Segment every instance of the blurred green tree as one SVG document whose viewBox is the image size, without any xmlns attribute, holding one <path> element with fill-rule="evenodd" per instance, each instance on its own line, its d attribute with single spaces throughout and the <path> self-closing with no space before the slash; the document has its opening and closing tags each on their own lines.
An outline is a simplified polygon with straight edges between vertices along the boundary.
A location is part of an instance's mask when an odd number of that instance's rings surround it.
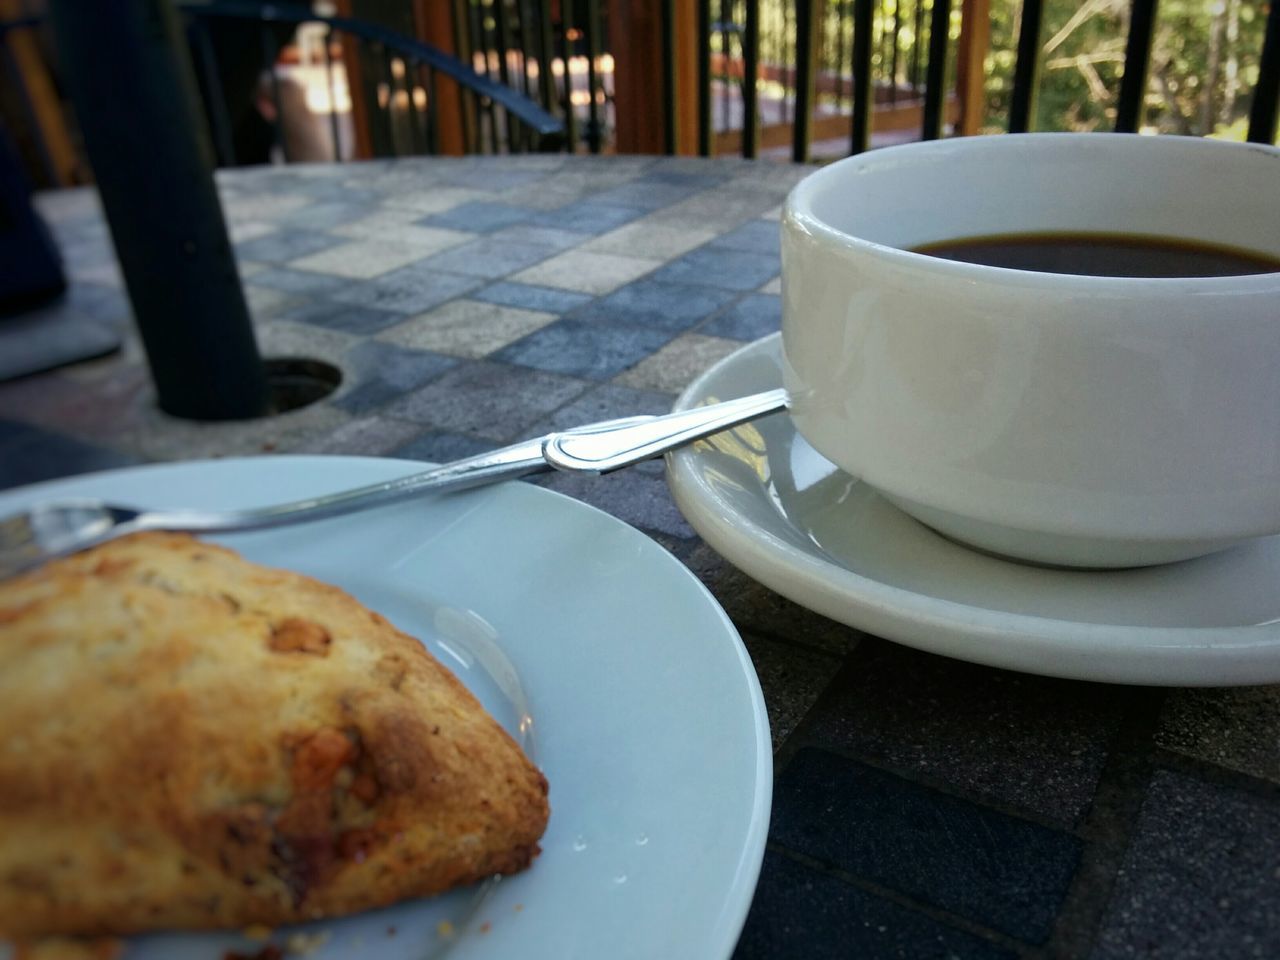
<svg viewBox="0 0 1280 960">
<path fill-rule="evenodd" d="M 1249 106 L 1248 93 L 1255 84 L 1269 0 L 1162 0 L 1159 7 L 1144 107 L 1143 129 L 1158 132 L 1243 139 Z M 1115 103 L 1119 88 L 1128 23 L 1129 0 L 1045 0 L 1035 129 L 1050 131 L 1107 130 L 1114 121 Z M 1004 129 L 1011 90 L 1021 5 L 1020 0 L 992 0 L 991 45 L 986 66 L 986 127 L 993 132 Z"/>
</svg>

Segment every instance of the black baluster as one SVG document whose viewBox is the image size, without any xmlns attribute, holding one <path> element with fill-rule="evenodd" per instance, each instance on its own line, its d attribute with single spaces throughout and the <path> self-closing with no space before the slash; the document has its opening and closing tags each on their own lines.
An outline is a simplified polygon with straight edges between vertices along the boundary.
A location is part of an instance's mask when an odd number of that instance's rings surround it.
<svg viewBox="0 0 1280 960">
<path fill-rule="evenodd" d="M 588 148 L 592 154 L 600 153 L 602 142 L 602 123 L 597 93 L 603 88 L 598 73 L 598 63 L 601 56 L 601 28 L 599 16 L 599 5 L 602 0 L 586 0 L 587 13 L 585 23 L 585 38 L 587 47 L 589 110 Z"/>
<path fill-rule="evenodd" d="M 872 108 L 872 82 L 870 64 L 872 51 L 873 17 L 874 13 L 873 0 L 854 0 L 854 26 L 852 60 L 853 80 L 853 108 L 850 153 L 855 154 L 868 150 L 870 143 Z"/>
<path fill-rule="evenodd" d="M 429 153 L 436 154 L 440 153 L 440 136 L 438 107 L 439 99 L 436 70 L 428 65 L 426 69 L 427 81 L 427 104 L 426 115 L 428 130 Z"/>
<path fill-rule="evenodd" d="M 208 28 L 202 20 L 195 18 L 187 30 L 196 54 L 195 61 L 203 82 L 206 107 L 215 149 L 219 165 L 232 167 L 235 163 L 235 154 L 224 89 L 220 79 L 216 55 L 208 33 Z"/>
<path fill-rule="evenodd" d="M 698 133 L 697 148 L 700 156 L 707 157 L 711 155 L 712 104 L 711 95 L 711 9 L 710 0 L 697 0 L 697 86 Z"/>
<path fill-rule="evenodd" d="M 574 32 L 572 12 L 572 0 L 561 0 L 561 23 L 563 58 L 563 103 L 564 107 L 567 148 L 570 153 L 576 152 L 578 138 L 576 113 L 572 98 L 573 89 L 571 65 L 573 42 L 569 35 Z"/>
<path fill-rule="evenodd" d="M 543 108 L 549 112 L 555 112 L 557 99 L 555 94 L 554 81 L 551 65 L 554 55 L 553 31 L 550 15 L 550 0 L 534 0 L 537 12 L 535 25 L 536 29 L 539 95 Z"/>
<path fill-rule="evenodd" d="M 473 39 L 473 49 L 478 48 L 481 54 L 482 68 L 479 72 L 487 79 L 492 79 L 489 64 L 489 49 L 488 35 L 484 25 L 483 0 L 474 0 L 469 6 L 469 23 Z M 498 130 L 495 106 L 491 98 L 481 96 L 479 103 L 482 113 L 482 121 L 486 119 L 489 131 L 489 146 L 492 152 L 497 152 L 498 144 Z M 483 140 L 483 131 L 480 138 Z"/>
<path fill-rule="evenodd" d="M 676 116 L 676 70 L 674 48 L 675 17 L 674 8 L 674 0 L 661 0 L 659 24 L 660 38 L 660 57 L 663 91 L 663 137 L 665 154 L 672 155 L 676 152 L 677 129 Z"/>
<path fill-rule="evenodd" d="M 1009 133 L 1020 133 L 1029 131 L 1032 127 L 1037 96 L 1041 47 L 1042 0 L 1024 0 L 1022 8 L 1022 19 L 1018 41 L 1014 77 L 1014 83 L 1010 106 Z"/>
<path fill-rule="evenodd" d="M 759 130 L 757 79 L 759 63 L 759 0 L 746 0 L 746 11 L 743 38 L 744 66 L 743 89 L 743 113 L 742 155 L 746 158 L 755 158 L 758 150 Z"/>
<path fill-rule="evenodd" d="M 925 100 L 923 109 L 922 140 L 939 139 L 943 134 L 948 33 L 950 10 L 950 0 L 933 0 L 929 41 L 929 57 L 926 69 Z"/>
<path fill-rule="evenodd" d="M 901 14 L 902 10 L 902 0 L 894 0 L 894 12 L 891 55 L 889 100 L 890 104 L 897 105 L 900 51 L 900 34 L 902 22 Z"/>
<path fill-rule="evenodd" d="M 509 57 L 510 45 L 505 3 L 501 0 L 492 0 L 491 6 L 495 27 L 494 32 L 498 62 L 498 71 L 500 82 L 505 86 L 511 87 Z M 503 109 L 502 114 L 508 152 L 515 152 L 518 147 L 515 122 L 509 112 Z"/>
<path fill-rule="evenodd" d="M 396 87 L 393 76 L 391 50 L 384 44 L 380 44 L 382 73 L 387 90 L 387 101 L 384 115 L 386 122 L 391 151 L 394 156 L 401 156 L 401 143 L 396 131 L 395 116 Z"/>
<path fill-rule="evenodd" d="M 511 29 L 513 48 L 517 52 L 520 80 L 518 87 L 528 99 L 534 99 L 534 89 L 529 73 L 529 50 L 531 43 L 530 31 L 531 23 L 528 13 L 526 0 L 514 0 L 513 12 L 514 16 Z M 533 148 L 532 131 L 523 124 L 518 124 L 522 150 L 528 151 Z"/>
<path fill-rule="evenodd" d="M 776 56 L 775 65 L 782 71 L 786 71 L 786 64 L 796 64 L 795 55 L 787 57 L 787 49 L 788 39 L 794 39 L 791 20 L 791 5 L 785 0 L 780 4 L 782 23 L 780 51 L 775 51 Z M 790 85 L 783 79 L 782 86 L 782 95 L 780 105 L 780 119 L 783 124 L 787 123 L 789 119 L 788 114 L 789 106 L 788 89 Z M 785 78 L 786 73 L 779 74 Z"/>
<path fill-rule="evenodd" d="M 261 36 L 264 61 L 269 74 L 271 91 L 276 114 L 274 126 L 275 143 L 280 147 L 285 163 L 289 162 L 290 158 L 285 127 L 285 119 L 278 75 L 276 69 L 276 60 L 278 53 L 277 41 L 268 26 L 262 25 Z"/>
<path fill-rule="evenodd" d="M 835 59 L 835 100 L 837 112 L 841 109 L 844 101 L 845 52 L 845 22 L 846 4 L 845 0 L 835 0 L 836 16 Z"/>
<path fill-rule="evenodd" d="M 1258 76 L 1250 109 L 1247 139 L 1252 142 L 1274 144 L 1277 137 L 1277 118 L 1280 113 L 1280 0 L 1271 0 L 1263 46 L 1260 58 Z"/>
<path fill-rule="evenodd" d="M 419 154 L 431 152 L 427 147 L 426 121 L 419 111 L 416 96 L 419 89 L 418 80 L 421 73 L 421 64 L 406 56 L 402 61 L 405 65 L 404 76 L 408 101 L 408 115 L 413 153 Z"/>
<path fill-rule="evenodd" d="M 815 87 L 814 66 L 816 39 L 817 19 L 813 14 L 813 0 L 795 0 L 795 22 L 796 26 L 795 49 L 795 107 L 793 116 L 792 161 L 798 163 L 808 162 L 811 137 L 811 114 Z"/>
<path fill-rule="evenodd" d="M 920 81 L 920 55 L 924 42 L 924 0 L 914 0 L 913 12 L 914 28 L 914 38 L 912 47 L 910 69 L 910 85 L 913 97 L 918 97 Z"/>
<path fill-rule="evenodd" d="M 1156 0 L 1133 0 L 1130 15 L 1130 27 L 1127 41 L 1121 87 L 1117 103 L 1115 131 L 1129 133 L 1136 132 L 1140 124 L 1147 80 L 1151 46 L 1153 38 L 1157 4 Z"/>
</svg>

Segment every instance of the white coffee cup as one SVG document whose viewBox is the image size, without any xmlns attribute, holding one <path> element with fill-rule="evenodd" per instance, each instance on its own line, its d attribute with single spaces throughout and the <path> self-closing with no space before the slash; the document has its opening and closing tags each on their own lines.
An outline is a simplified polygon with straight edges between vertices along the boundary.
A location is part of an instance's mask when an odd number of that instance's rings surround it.
<svg viewBox="0 0 1280 960">
<path fill-rule="evenodd" d="M 1192 138 L 1094 134 L 1034 134 L 950 139 L 873 151 L 826 166 L 799 183 L 787 201 L 782 230 L 784 375 L 797 428 L 822 454 L 942 534 L 993 552 L 1043 563 L 1083 566 L 1131 566 L 1185 559 L 1280 530 L 1280 272 L 1230 277 L 1152 279 L 1049 274 L 948 261 L 910 249 L 955 238 L 1049 232 L 1138 234 L 1231 246 L 1280 259 L 1280 149 Z"/>
</svg>

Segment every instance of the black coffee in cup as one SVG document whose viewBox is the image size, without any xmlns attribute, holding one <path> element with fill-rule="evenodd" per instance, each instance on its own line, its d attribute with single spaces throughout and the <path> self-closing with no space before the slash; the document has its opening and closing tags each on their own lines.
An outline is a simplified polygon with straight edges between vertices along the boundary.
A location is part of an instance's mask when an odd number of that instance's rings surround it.
<svg viewBox="0 0 1280 960">
<path fill-rule="evenodd" d="M 1135 234 L 1046 232 L 978 236 L 938 242 L 912 248 L 916 252 L 950 260 L 1020 270 L 1099 277 L 1172 278 L 1239 276 L 1280 272 L 1280 260 L 1254 251 L 1179 239 Z"/>
</svg>

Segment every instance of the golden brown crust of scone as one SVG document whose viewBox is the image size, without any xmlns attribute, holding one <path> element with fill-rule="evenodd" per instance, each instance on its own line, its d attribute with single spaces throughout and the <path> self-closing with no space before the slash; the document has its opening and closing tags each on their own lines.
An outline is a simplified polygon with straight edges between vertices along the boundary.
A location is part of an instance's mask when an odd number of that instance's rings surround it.
<svg viewBox="0 0 1280 960">
<path fill-rule="evenodd" d="M 0 586 L 0 936 L 125 934 L 154 929 L 268 926 L 354 912 L 525 868 L 536 855 L 548 814 L 546 780 L 464 687 L 417 642 L 343 592 L 307 577 L 250 564 L 231 551 L 184 536 L 147 532 L 72 556 Z"/>
</svg>

